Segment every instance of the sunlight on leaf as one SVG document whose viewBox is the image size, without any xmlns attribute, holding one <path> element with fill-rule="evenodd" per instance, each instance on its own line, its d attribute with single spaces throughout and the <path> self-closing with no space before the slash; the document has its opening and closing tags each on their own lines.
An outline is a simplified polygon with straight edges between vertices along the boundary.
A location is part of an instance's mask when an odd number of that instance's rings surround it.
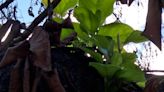
<svg viewBox="0 0 164 92">
<path fill-rule="evenodd" d="M 67 10 L 72 8 L 76 6 L 78 2 L 78 0 L 61 0 L 57 7 L 54 9 L 54 12 L 60 14 L 62 16 L 64 16 Z M 48 4 L 48 0 L 42 0 L 42 2 L 46 7 Z M 53 0 L 51 0 L 51 1 L 52 1 Z"/>
<path fill-rule="evenodd" d="M 80 48 L 87 53 L 89 53 L 93 59 L 94 58 L 97 62 L 102 62 L 103 61 L 102 56 L 100 53 L 96 52 L 93 50 L 86 48 Z"/>
<path fill-rule="evenodd" d="M 78 0 L 61 0 L 61 1 L 58 6 L 54 9 L 54 12 L 57 13 L 62 14 L 60 15 L 64 16 L 64 14 L 67 10 L 72 8 L 75 7 L 78 2 Z"/>
<path fill-rule="evenodd" d="M 97 47 L 98 45 L 99 50 L 107 57 L 105 58 L 108 58 L 113 54 L 114 42 L 112 38 L 108 36 L 107 36 L 96 35 L 92 37 L 92 41 Z"/>
<path fill-rule="evenodd" d="M 107 16 L 109 16 L 113 11 L 113 5 L 115 1 L 116 0 L 98 0 L 97 5 L 98 10 L 100 10 L 102 12 L 101 17 L 101 23 L 103 23 Z"/>
<path fill-rule="evenodd" d="M 62 40 L 71 35 L 72 32 L 73 34 L 74 30 L 73 29 L 69 29 L 63 28 L 61 32 L 61 38 L 60 39 Z"/>
<path fill-rule="evenodd" d="M 112 23 L 101 27 L 99 33 L 97 34 L 105 36 L 110 36 L 115 40 L 113 41 L 117 42 L 117 36 L 119 33 L 120 37 L 120 42 L 121 44 L 119 45 L 123 46 L 123 42 L 124 43 L 126 39 L 131 33 L 132 32 L 134 31 L 131 27 L 125 24 L 121 23 Z"/>
<path fill-rule="evenodd" d="M 145 86 L 145 82 L 147 81 L 140 81 L 142 82 L 137 82 L 137 85 L 142 88 L 146 87 Z"/>
<path fill-rule="evenodd" d="M 95 15 L 97 8 L 97 1 L 99 0 L 87 0 L 87 2 L 86 4 L 86 0 L 79 0 L 79 6 L 80 6 L 89 10 L 91 10 Z"/>
<path fill-rule="evenodd" d="M 76 9 L 75 7 L 74 14 L 74 15 L 80 23 L 81 26 L 83 30 L 84 30 L 89 33 L 93 33 L 96 32 L 98 27 L 100 23 L 100 17 L 99 19 L 100 14 L 99 16 L 100 12 L 96 12 L 96 14 L 94 14 L 89 10 L 86 9 L 82 7 L 77 7 Z"/>
</svg>

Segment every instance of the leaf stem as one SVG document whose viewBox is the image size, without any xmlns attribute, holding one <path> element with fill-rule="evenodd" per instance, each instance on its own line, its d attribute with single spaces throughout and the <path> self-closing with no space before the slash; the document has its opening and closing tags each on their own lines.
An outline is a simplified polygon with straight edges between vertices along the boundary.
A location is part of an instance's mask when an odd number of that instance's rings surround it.
<svg viewBox="0 0 164 92">
<path fill-rule="evenodd" d="M 120 38 L 120 34 L 118 32 L 117 37 L 117 42 L 118 48 L 118 52 L 121 53 L 121 49 Z"/>
</svg>

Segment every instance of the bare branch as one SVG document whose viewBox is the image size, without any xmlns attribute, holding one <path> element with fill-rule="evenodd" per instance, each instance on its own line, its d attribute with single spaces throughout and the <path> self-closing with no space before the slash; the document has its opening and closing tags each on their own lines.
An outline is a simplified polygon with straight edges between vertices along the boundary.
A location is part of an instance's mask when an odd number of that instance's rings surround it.
<svg viewBox="0 0 164 92">
<path fill-rule="evenodd" d="M 44 20 L 44 17 L 45 19 L 48 14 L 48 10 L 49 12 L 50 7 L 49 7 L 46 9 L 36 18 L 34 20 L 31 24 L 26 30 L 23 34 L 24 35 L 22 35 L 14 40 L 12 43 L 16 43 L 20 41 L 25 39 L 26 38 L 31 34 L 33 29 L 41 22 Z M 54 8 L 59 4 L 60 0 L 55 0 L 51 3 L 52 7 L 53 8 Z"/>
<path fill-rule="evenodd" d="M 0 10 L 4 9 L 2 8 L 7 8 L 9 4 L 13 2 L 15 0 L 6 0 L 6 2 L 4 2 L 4 3 L 0 5 Z"/>
<path fill-rule="evenodd" d="M 7 19 L 7 17 L 3 10 L 0 10 L 3 16 Z"/>
<path fill-rule="evenodd" d="M 38 17 L 34 19 L 34 20 L 31 24 L 22 35 L 14 39 L 12 42 L 5 44 L 0 47 L 0 51 L 1 51 L 8 47 L 8 46 L 21 41 L 26 39 L 33 31 L 34 28 L 47 17 L 49 9 L 51 8 L 49 7 L 47 7 Z M 53 9 L 58 5 L 61 0 L 53 0 L 53 3 L 52 1 L 51 5 Z"/>
<path fill-rule="evenodd" d="M 16 10 L 17 6 L 14 6 L 14 17 L 15 21 L 17 18 L 16 17 L 16 13 L 17 11 Z"/>
</svg>

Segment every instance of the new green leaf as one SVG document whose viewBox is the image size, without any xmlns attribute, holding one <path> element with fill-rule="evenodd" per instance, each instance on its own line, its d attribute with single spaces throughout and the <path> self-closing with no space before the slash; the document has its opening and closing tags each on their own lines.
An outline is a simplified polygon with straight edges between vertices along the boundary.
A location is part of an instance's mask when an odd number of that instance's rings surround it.
<svg viewBox="0 0 164 92">
<path fill-rule="evenodd" d="M 94 14 L 89 10 L 82 7 L 77 7 L 76 9 L 75 7 L 74 14 L 74 15 L 80 23 L 82 29 L 87 32 L 90 33 L 95 33 L 96 32 L 98 27 L 100 23 L 100 17 L 99 19 L 100 14 L 99 16 L 100 12 L 96 12 L 96 14 Z"/>
</svg>

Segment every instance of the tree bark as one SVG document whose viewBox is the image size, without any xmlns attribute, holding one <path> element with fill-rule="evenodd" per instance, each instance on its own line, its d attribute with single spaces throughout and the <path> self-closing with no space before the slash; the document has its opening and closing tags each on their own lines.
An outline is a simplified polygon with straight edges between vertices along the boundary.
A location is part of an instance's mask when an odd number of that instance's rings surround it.
<svg viewBox="0 0 164 92">
<path fill-rule="evenodd" d="M 161 11 L 162 13 L 161 8 L 161 0 L 149 0 L 148 9 L 147 19 L 146 24 L 145 31 L 144 29 L 143 35 L 145 36 L 150 40 L 160 49 L 161 49 Z"/>
</svg>

